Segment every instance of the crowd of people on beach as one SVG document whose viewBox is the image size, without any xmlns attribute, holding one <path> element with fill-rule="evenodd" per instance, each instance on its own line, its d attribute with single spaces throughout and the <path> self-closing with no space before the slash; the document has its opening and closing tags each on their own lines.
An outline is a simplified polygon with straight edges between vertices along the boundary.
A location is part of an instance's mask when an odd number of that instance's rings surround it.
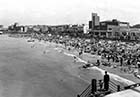
<svg viewBox="0 0 140 97">
<path fill-rule="evenodd" d="M 60 44 L 63 49 L 70 51 L 74 51 L 78 52 L 78 54 L 77 56 L 73 56 L 74 61 L 72 62 L 76 63 L 78 59 L 77 58 L 77 57 L 82 59 L 84 57 L 82 57 L 85 53 L 87 54 L 88 52 L 89 55 L 100 56 L 100 59 L 97 59 L 94 63 L 89 61 L 86 61 L 88 62 L 81 67 L 84 68 L 89 68 L 93 66 L 97 66 L 100 67 L 101 65 L 104 66 L 112 68 L 116 68 L 119 71 L 123 73 L 132 74 L 136 77 L 140 79 L 139 71 L 138 71 L 140 67 L 140 44 L 136 42 L 124 42 L 116 40 L 115 41 L 99 39 L 92 38 L 92 39 L 83 38 L 75 37 L 71 37 L 67 35 L 63 36 L 59 35 L 46 34 L 42 34 L 32 33 L 33 34 L 25 35 L 20 34 L 16 35 L 11 35 L 9 36 L 20 37 L 27 37 L 28 39 L 27 43 L 28 42 L 34 42 L 35 39 L 39 41 L 39 42 L 42 41 L 51 43 Z M 110 79 L 109 74 L 108 75 L 106 70 L 105 73 L 105 74 L 102 80 L 99 80 L 98 83 L 100 88 L 98 89 L 101 91 L 103 90 L 108 91 L 109 89 L 109 83 Z M 43 54 L 46 54 L 47 51 L 45 50 L 44 49 Z M 32 45 L 31 48 L 32 48 L 36 45 Z M 61 52 L 63 52 L 62 50 Z"/>
<path fill-rule="evenodd" d="M 26 37 L 30 37 L 32 39 L 37 39 L 40 41 L 42 40 L 55 43 L 57 44 L 61 44 L 65 47 L 64 48 L 68 50 L 68 51 L 75 50 L 78 52 L 80 58 L 84 53 L 90 53 L 88 54 L 94 55 L 101 56 L 101 60 L 97 60 L 94 64 L 94 65 L 98 66 L 102 65 L 111 67 L 115 68 L 120 67 L 120 71 L 122 71 L 128 73 L 133 73 L 135 74 L 139 72 L 137 71 L 136 71 L 140 66 L 140 44 L 139 44 L 136 42 L 122 42 L 117 40 L 115 41 L 99 39 L 92 38 L 90 39 L 75 37 L 71 37 L 68 35 L 61 35 L 45 34 L 41 34 L 33 33 L 30 35 L 26 35 Z M 91 65 L 87 65 L 87 67 L 89 66 Z M 24 37 L 24 36 L 25 35 L 21 36 Z M 76 58 L 77 57 L 73 58 L 76 59 Z M 87 62 L 90 63 L 90 62 L 91 61 Z"/>
</svg>

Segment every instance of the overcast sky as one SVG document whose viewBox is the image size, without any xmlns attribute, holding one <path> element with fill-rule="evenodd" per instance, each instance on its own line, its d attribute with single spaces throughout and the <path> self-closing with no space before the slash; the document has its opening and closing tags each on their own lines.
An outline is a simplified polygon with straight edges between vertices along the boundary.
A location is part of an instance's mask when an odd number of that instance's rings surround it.
<svg viewBox="0 0 140 97">
<path fill-rule="evenodd" d="M 24 25 L 27 24 L 54 24 L 73 24 L 88 23 L 88 22 L 91 18 L 91 14 L 92 12 L 96 13 L 100 16 L 100 20 L 110 20 L 114 18 L 118 19 L 118 20 L 130 22 L 131 25 L 138 23 L 140 23 L 140 0 L 0 0 L 0 23 L 4 25 L 9 25 L 15 22 L 17 22 Z"/>
</svg>

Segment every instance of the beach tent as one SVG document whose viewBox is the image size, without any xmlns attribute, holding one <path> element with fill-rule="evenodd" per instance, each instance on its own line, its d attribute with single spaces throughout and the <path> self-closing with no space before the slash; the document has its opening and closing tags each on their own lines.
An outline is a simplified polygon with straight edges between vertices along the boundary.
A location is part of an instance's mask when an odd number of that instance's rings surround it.
<svg viewBox="0 0 140 97">
<path fill-rule="evenodd" d="M 113 93 L 106 96 L 104 97 L 140 97 L 140 87 L 136 87 L 136 88 L 124 90 L 119 92 Z"/>
</svg>

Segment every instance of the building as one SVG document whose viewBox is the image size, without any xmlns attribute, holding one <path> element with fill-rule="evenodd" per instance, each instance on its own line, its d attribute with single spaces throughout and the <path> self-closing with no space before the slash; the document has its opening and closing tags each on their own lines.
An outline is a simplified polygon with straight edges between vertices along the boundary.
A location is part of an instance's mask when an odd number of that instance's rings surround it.
<svg viewBox="0 0 140 97">
<path fill-rule="evenodd" d="M 68 29 L 69 27 L 69 25 L 58 25 L 54 26 L 50 26 L 51 30 L 54 32 L 62 32 Z"/>
<path fill-rule="evenodd" d="M 100 18 L 96 13 L 92 13 L 92 21 L 89 21 L 89 29 L 92 34 L 94 37 L 103 38 L 119 39 L 121 39 L 134 40 L 139 39 L 138 35 L 140 32 L 140 30 L 135 28 L 134 30 L 134 28 L 130 28 L 130 26 L 128 22 L 123 22 L 119 21 L 116 19 L 105 21 L 100 22 Z"/>
<path fill-rule="evenodd" d="M 87 24 L 84 24 L 83 26 L 83 30 L 84 34 L 87 34 L 89 32 L 89 28 Z"/>
<path fill-rule="evenodd" d="M 94 26 L 94 29 L 92 30 L 95 37 L 108 38 L 116 38 L 114 37 L 118 36 L 119 32 L 119 21 L 118 21 L 114 19 L 111 21 L 104 21 L 100 22 L 98 26 Z"/>
<path fill-rule="evenodd" d="M 98 13 L 92 13 L 92 28 L 93 30 L 95 26 L 99 26 L 100 18 L 97 14 Z"/>
</svg>

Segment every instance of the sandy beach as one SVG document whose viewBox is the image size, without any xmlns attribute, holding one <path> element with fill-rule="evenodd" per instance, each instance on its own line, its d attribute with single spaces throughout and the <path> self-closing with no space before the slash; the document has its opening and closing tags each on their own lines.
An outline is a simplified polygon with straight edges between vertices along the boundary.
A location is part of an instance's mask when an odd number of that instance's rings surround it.
<svg viewBox="0 0 140 97">
<path fill-rule="evenodd" d="M 92 78 L 96 78 L 97 80 L 102 79 L 105 71 L 107 70 L 108 71 L 110 76 L 112 80 L 113 81 L 117 83 L 118 85 L 122 85 L 125 86 L 137 83 L 139 83 L 139 79 L 133 76 L 135 75 L 131 74 L 125 73 L 120 72 L 120 70 L 104 66 L 100 66 L 99 68 L 95 66 L 90 68 L 89 68 L 91 73 L 87 73 L 88 75 L 91 74 L 92 77 L 90 77 L 89 76 L 88 80 L 84 80 L 86 79 L 81 77 L 83 76 L 80 76 L 81 73 L 79 73 L 79 76 L 81 79 L 89 83 L 90 83 L 90 81 Z M 101 56 L 93 55 L 86 53 L 85 52 L 82 56 L 82 60 L 81 58 L 79 58 L 78 52 L 76 50 L 72 50 L 70 51 L 66 50 L 64 46 L 60 44 L 56 44 L 52 42 L 53 43 L 47 42 L 47 43 L 43 41 L 42 41 L 38 43 L 46 47 L 50 47 L 49 46 L 53 47 L 53 49 L 54 49 L 60 53 L 64 53 L 62 54 L 72 57 L 76 56 L 78 60 L 76 61 L 81 63 L 80 64 L 79 66 L 76 65 L 75 64 L 73 69 L 76 69 L 77 72 L 78 70 L 77 68 L 84 64 L 86 64 L 88 60 L 89 61 L 95 63 L 97 59 L 101 60 Z M 97 78 L 98 74 L 99 72 L 99 77 Z M 69 68 L 71 68 L 70 66 Z M 81 72 L 80 70 L 79 72 Z M 95 76 L 97 77 L 94 77 Z M 90 78 L 90 80 L 89 79 Z"/>
<path fill-rule="evenodd" d="M 77 55 L 77 52 L 70 52 L 64 49 L 63 49 L 62 45 L 55 45 L 57 44 L 41 41 L 40 43 L 37 39 L 35 42 L 27 42 L 28 38 L 15 38 L 9 37 L 6 35 L 1 35 L 0 38 L 0 63 L 1 61 L 0 68 L 0 97 L 74 97 L 79 93 L 83 91 L 90 83 L 92 78 L 93 79 L 102 79 L 103 77 L 103 69 L 109 71 L 112 79 L 113 79 L 117 82 L 119 81 L 120 84 L 131 84 L 139 81 L 139 79 L 134 78 L 133 75 L 129 75 L 118 73 L 111 69 L 106 67 L 101 67 L 101 69 L 99 68 L 93 67 L 89 69 L 79 69 L 79 67 L 83 65 L 87 60 L 92 59 L 91 61 L 95 61 L 96 57 L 95 56 L 91 58 L 90 57 L 90 56 L 85 54 L 84 56 L 84 60 L 80 59 L 79 58 L 80 61 L 75 63 L 74 64 L 72 55 L 73 56 Z M 118 76 L 115 75 L 120 75 Z"/>
</svg>

